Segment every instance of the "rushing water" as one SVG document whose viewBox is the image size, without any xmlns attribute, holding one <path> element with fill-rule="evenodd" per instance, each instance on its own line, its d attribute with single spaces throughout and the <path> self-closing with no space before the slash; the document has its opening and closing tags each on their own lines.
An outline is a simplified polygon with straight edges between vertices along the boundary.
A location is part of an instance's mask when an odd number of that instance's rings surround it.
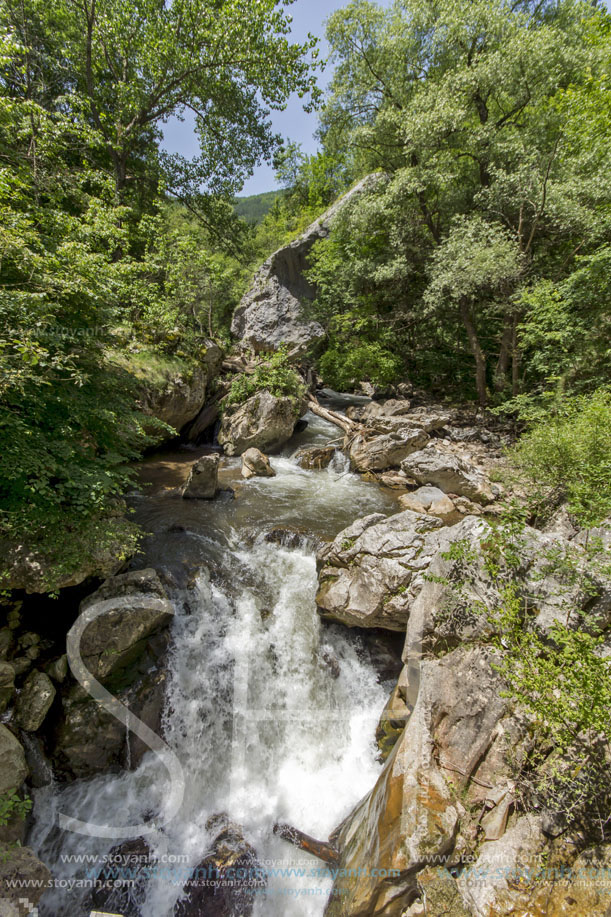
<svg viewBox="0 0 611 917">
<path fill-rule="evenodd" d="M 186 776 L 186 792 L 180 815 L 148 839 L 163 864 L 181 857 L 180 879 L 204 857 L 214 837 L 205 828 L 210 815 L 224 813 L 241 826 L 265 867 L 316 870 L 323 865 L 272 835 L 273 825 L 281 820 L 323 840 L 374 783 L 379 770 L 374 739 L 375 726 L 387 697 L 388 685 L 382 685 L 358 637 L 343 627 L 322 624 L 316 612 L 315 538 L 332 536 L 366 512 L 393 512 L 393 498 L 350 472 L 340 452 L 325 471 L 304 471 L 291 455 L 299 445 L 336 440 L 338 429 L 308 414 L 309 427 L 272 463 L 277 477 L 240 482 L 238 460 L 225 463 L 224 484 L 236 486 L 236 500 L 182 501 L 169 488 L 137 500 L 139 522 L 151 533 L 144 562 L 173 572 L 176 582 L 164 736 L 181 761 Z M 166 771 L 155 756 L 149 753 L 135 771 L 75 782 L 62 788 L 51 784 L 35 792 L 35 826 L 29 841 L 58 878 L 82 878 L 99 870 L 66 859 L 87 854 L 100 857 L 116 842 L 84 837 L 57 829 L 58 810 L 94 823 L 111 825 L 134 824 L 163 811 L 167 801 Z M 256 917 L 299 917 L 322 914 L 331 882 L 321 877 L 270 876 L 267 891 L 257 897 Z M 169 870 L 162 868 L 149 883 L 142 912 L 147 917 L 170 917 L 183 883 L 169 881 Z M 40 914 L 72 917 L 87 914 L 82 890 L 59 888 L 45 893 Z M 304 534 L 291 549 L 265 537 L 273 529 L 296 529 Z M 181 561 L 188 547 L 191 575 L 181 578 Z"/>
</svg>

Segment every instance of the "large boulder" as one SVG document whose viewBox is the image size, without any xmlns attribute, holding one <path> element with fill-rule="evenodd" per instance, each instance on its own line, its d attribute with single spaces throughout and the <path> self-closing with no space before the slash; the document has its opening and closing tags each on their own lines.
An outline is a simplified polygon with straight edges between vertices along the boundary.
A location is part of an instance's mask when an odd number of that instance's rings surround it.
<svg viewBox="0 0 611 917">
<path fill-rule="evenodd" d="M 249 449 L 256 448 L 264 452 L 278 451 L 292 436 L 296 423 L 302 412 L 302 405 L 289 397 L 276 397 L 267 390 L 263 390 L 254 395 L 243 404 L 233 410 L 229 408 L 225 412 L 217 439 L 228 456 L 240 456 Z"/>
<path fill-rule="evenodd" d="M 26 680 L 17 700 L 15 718 L 18 725 L 27 732 L 34 732 L 39 729 L 52 705 L 56 695 L 56 689 L 48 675 L 39 671 L 33 671 Z"/>
<path fill-rule="evenodd" d="M 432 516 L 406 511 L 389 517 L 378 514 L 367 516 L 341 532 L 331 545 L 325 546 L 319 554 L 320 571 L 317 604 L 322 615 L 351 626 L 366 627 L 381 627 L 391 630 L 404 631 L 414 593 L 423 583 L 422 576 L 436 552 L 441 522 Z"/>
<path fill-rule="evenodd" d="M 321 470 L 329 466 L 337 451 L 335 446 L 332 445 L 328 446 L 318 446 L 304 447 L 299 450 L 295 456 L 295 460 L 299 466 L 307 470 Z"/>
<path fill-rule="evenodd" d="M 303 313 L 303 305 L 314 300 L 316 296 L 316 289 L 307 278 L 308 256 L 315 242 L 327 236 L 338 213 L 358 196 L 374 188 L 383 176 L 371 175 L 364 179 L 330 208 L 296 240 L 272 254 L 256 274 L 251 285 L 234 314 L 231 330 L 234 337 L 244 345 L 258 353 L 277 350 L 280 346 L 285 345 L 301 354 L 311 345 L 324 337 L 325 332 L 321 325 L 306 318 Z"/>
<path fill-rule="evenodd" d="M 248 479 L 256 476 L 267 477 L 274 477 L 276 473 L 271 465 L 268 457 L 259 450 L 255 448 L 250 448 L 242 456 L 242 466 L 241 473 L 243 478 Z"/>
<path fill-rule="evenodd" d="M 361 472 L 374 471 L 383 471 L 387 469 L 400 466 L 402 461 L 414 452 L 421 450 L 428 440 L 428 435 L 423 430 L 406 426 L 399 431 L 376 436 L 372 438 L 362 435 L 356 436 L 352 441 L 350 449 L 350 456 L 352 467 Z"/>
<path fill-rule="evenodd" d="M 403 509 L 408 509 L 420 513 L 426 513 L 438 517 L 448 526 L 460 521 L 461 514 L 451 499 L 437 487 L 419 487 L 415 492 L 399 496 L 399 503 Z"/>
<path fill-rule="evenodd" d="M 223 356 L 220 347 L 209 340 L 201 354 L 199 362 L 189 368 L 179 369 L 169 375 L 162 385 L 151 385 L 146 378 L 141 381 L 141 405 L 144 412 L 169 425 L 177 432 L 195 419 L 204 406 L 210 382 L 217 376 L 220 370 Z"/>
<path fill-rule="evenodd" d="M 403 461 L 401 467 L 405 474 L 413 478 L 421 485 L 435 485 L 445 493 L 463 496 L 479 504 L 485 505 L 493 501 L 494 497 L 487 479 L 475 468 L 451 452 L 442 451 L 434 446 L 430 446 L 421 451 L 415 452 Z"/>
<path fill-rule="evenodd" d="M 9 794 L 19 789 L 28 775 L 28 769 L 23 747 L 6 726 L 0 724 L 0 797 Z"/>
<path fill-rule="evenodd" d="M 125 669 L 138 659 L 146 649 L 147 641 L 154 635 L 167 628 L 173 617 L 173 608 L 155 570 L 146 569 L 129 572 L 109 579 L 94 593 L 81 603 L 81 613 L 92 610 L 97 605 L 104 611 L 88 624 L 82 636 L 80 650 L 84 665 L 96 679 L 103 681 Z"/>
<path fill-rule="evenodd" d="M 219 454 L 212 454 L 201 457 L 192 467 L 182 493 L 184 499 L 213 499 L 216 494 L 218 486 L 218 475 L 220 460 Z"/>
</svg>

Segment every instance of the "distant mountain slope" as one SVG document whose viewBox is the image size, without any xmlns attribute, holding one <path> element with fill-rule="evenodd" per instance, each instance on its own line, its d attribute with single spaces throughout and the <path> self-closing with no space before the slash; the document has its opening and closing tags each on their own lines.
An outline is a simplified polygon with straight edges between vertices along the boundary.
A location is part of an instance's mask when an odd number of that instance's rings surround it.
<svg viewBox="0 0 611 917">
<path fill-rule="evenodd" d="M 260 194 L 236 198 L 234 206 L 237 214 L 248 222 L 258 224 L 270 210 L 273 205 L 276 198 L 282 195 L 283 191 L 268 191 Z"/>
</svg>

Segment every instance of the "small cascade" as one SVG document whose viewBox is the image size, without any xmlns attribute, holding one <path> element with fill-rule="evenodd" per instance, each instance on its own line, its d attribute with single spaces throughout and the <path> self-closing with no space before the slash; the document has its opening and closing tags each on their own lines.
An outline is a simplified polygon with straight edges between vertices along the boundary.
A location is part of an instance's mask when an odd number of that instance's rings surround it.
<svg viewBox="0 0 611 917">
<path fill-rule="evenodd" d="M 257 889 L 255 917 L 321 917 L 332 882 L 319 873 L 325 865 L 274 836 L 274 824 L 287 823 L 324 840 L 375 782 L 379 769 L 374 730 L 388 694 L 351 631 L 321 622 L 316 609 L 316 545 L 362 514 L 392 509 L 388 497 L 350 472 L 348 460 L 339 451 L 324 471 L 305 471 L 292 460 L 295 443 L 285 455 L 271 458 L 277 477 L 244 482 L 235 501 L 215 501 L 204 513 L 167 498 L 165 504 L 164 529 L 183 511 L 182 524 L 206 557 L 194 581 L 173 595 L 175 607 L 163 736 L 181 761 L 187 787 L 180 815 L 146 838 L 159 868 L 151 870 L 142 912 L 147 917 L 172 917 L 189 872 L 204 858 L 215 838 L 207 826 L 223 815 L 238 826 L 268 872 L 267 888 Z M 36 792 L 36 823 L 29 841 L 56 876 L 75 886 L 47 891 L 40 905 L 41 917 L 85 917 L 88 913 L 87 889 L 77 888 L 78 879 L 95 878 L 115 841 L 78 836 L 57 829 L 58 810 L 95 823 L 115 825 L 140 823 L 163 813 L 169 794 L 165 769 L 153 754 L 146 755 L 137 769 Z M 315 417 L 297 444 L 327 442 L 336 438 L 336 428 Z M 153 499 L 148 507 L 160 531 L 163 506 Z M 164 863 L 180 864 L 170 875 Z"/>
</svg>

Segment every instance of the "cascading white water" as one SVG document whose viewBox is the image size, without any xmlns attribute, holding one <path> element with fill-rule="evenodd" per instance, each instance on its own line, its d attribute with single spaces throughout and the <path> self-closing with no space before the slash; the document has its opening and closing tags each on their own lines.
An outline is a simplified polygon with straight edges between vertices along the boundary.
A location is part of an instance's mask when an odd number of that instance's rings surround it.
<svg viewBox="0 0 611 917">
<path fill-rule="evenodd" d="M 311 917 L 322 914 L 331 881 L 314 874 L 323 864 L 272 836 L 274 822 L 287 822 L 314 836 L 324 839 L 374 783 L 379 770 L 374 739 L 375 726 L 388 694 L 359 649 L 358 640 L 342 627 L 321 624 L 315 608 L 316 576 L 314 550 L 306 544 L 293 550 L 252 535 L 253 524 L 269 530 L 271 523 L 317 520 L 318 531 L 331 535 L 362 514 L 390 509 L 389 499 L 351 473 L 340 453 L 326 471 L 303 471 L 288 454 L 271 460 L 277 477 L 248 481 L 232 507 L 247 504 L 241 518 L 219 506 L 200 520 L 198 536 L 209 542 L 210 563 L 202 568 L 193 586 L 174 597 L 177 612 L 173 627 L 164 736 L 185 767 L 186 794 L 180 815 L 149 840 L 161 863 L 182 860 L 172 883 L 168 868 L 150 879 L 142 912 L 149 917 L 170 917 L 190 869 L 201 861 L 213 840 L 205 828 L 209 816 L 224 813 L 241 826 L 269 874 L 267 891 L 257 896 L 256 917 Z M 163 811 L 167 774 L 151 753 L 134 772 L 72 783 L 61 790 L 48 786 L 36 793 L 36 824 L 30 841 L 57 877 L 82 877 L 100 870 L 65 860 L 71 855 L 100 857 L 115 843 L 73 835 L 55 828 L 57 810 L 96 823 L 117 825 L 135 823 Z M 83 891 L 59 887 L 44 896 L 41 915 L 85 915 Z M 336 428 L 316 419 L 309 428 L 309 441 L 324 442 L 336 436 Z M 293 875 L 273 875 L 274 870 L 293 870 Z"/>
</svg>

